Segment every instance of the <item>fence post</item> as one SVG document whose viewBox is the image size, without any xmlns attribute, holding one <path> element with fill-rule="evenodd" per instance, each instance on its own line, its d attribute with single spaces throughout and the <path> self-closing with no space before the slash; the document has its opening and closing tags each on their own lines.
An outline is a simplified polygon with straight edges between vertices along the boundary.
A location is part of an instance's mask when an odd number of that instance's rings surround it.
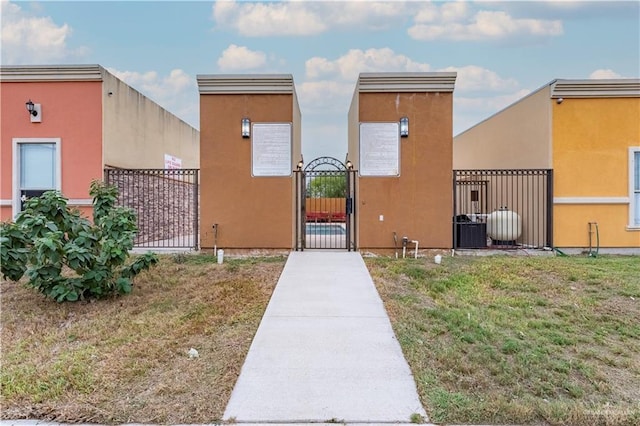
<svg viewBox="0 0 640 426">
<path fill-rule="evenodd" d="M 457 233 L 457 193 L 457 170 L 453 170 L 453 180 L 452 184 L 453 192 L 453 210 L 452 225 L 453 229 L 452 236 L 452 248 L 455 249 L 457 248 L 457 237 L 456 239 Z"/>
<path fill-rule="evenodd" d="M 199 246 L 199 169 L 192 170 L 194 178 L 194 186 L 193 193 L 194 201 L 193 205 L 194 225 L 194 244 L 194 250 L 198 250 Z"/>
<path fill-rule="evenodd" d="M 300 170 L 294 171 L 295 179 L 295 237 L 294 235 L 295 241 L 295 251 L 299 251 L 299 241 L 300 235 L 299 237 L 301 227 L 300 218 L 301 214 L 300 209 L 300 177 L 299 179 Z"/>
<path fill-rule="evenodd" d="M 554 206 L 553 195 L 553 169 L 549 169 L 547 172 L 547 195 L 546 199 L 547 205 L 547 215 L 546 219 L 547 223 L 547 239 L 546 246 L 552 248 L 553 248 L 553 210 Z"/>
</svg>

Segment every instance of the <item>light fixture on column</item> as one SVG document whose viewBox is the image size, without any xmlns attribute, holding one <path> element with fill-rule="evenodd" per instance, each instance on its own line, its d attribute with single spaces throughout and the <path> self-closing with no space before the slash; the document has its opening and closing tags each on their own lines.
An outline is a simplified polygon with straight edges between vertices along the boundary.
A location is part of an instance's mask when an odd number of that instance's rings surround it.
<svg viewBox="0 0 640 426">
<path fill-rule="evenodd" d="M 400 118 L 399 125 L 400 123 L 400 136 L 403 137 L 407 137 L 409 134 L 409 120 L 407 116 Z"/>
<path fill-rule="evenodd" d="M 301 171 L 304 165 L 304 163 L 302 159 L 300 159 L 297 164 L 296 169 L 299 171 Z"/>
<path fill-rule="evenodd" d="M 242 118 L 241 123 L 241 134 L 243 138 L 249 138 L 250 136 L 250 119 L 245 117 L 246 118 Z"/>
<path fill-rule="evenodd" d="M 353 162 L 352 164 L 351 160 L 347 160 L 345 165 L 348 171 L 349 170 L 353 170 Z"/>
<path fill-rule="evenodd" d="M 32 122 L 40 122 L 42 121 L 41 114 L 41 104 L 35 104 L 29 99 L 25 104 L 27 110 L 30 116 L 31 123 Z"/>
</svg>

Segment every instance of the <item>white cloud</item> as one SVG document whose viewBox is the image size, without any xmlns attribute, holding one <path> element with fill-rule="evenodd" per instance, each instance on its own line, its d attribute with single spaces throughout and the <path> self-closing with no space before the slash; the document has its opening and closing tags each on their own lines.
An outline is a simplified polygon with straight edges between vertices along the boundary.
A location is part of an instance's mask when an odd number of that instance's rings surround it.
<svg viewBox="0 0 640 426">
<path fill-rule="evenodd" d="M 389 28 L 406 19 L 407 12 L 415 8 L 415 3 L 400 1 L 383 1 L 379 2 L 365 1 L 324 1 L 320 2 L 302 1 L 286 1 L 261 3 L 247 2 L 238 2 L 231 0 L 216 1 L 213 6 L 213 19 L 218 27 L 232 28 L 242 35 L 251 37 L 274 36 L 309 36 L 323 33 L 335 28 L 351 29 L 355 28 L 380 29 Z"/>
<path fill-rule="evenodd" d="M 255 69 L 265 65 L 266 63 L 266 54 L 259 51 L 253 51 L 244 46 L 238 46 L 232 43 L 228 48 L 224 50 L 220 58 L 218 59 L 217 63 L 221 71 L 237 71 L 242 70 Z"/>
<path fill-rule="evenodd" d="M 17 4 L 2 0 L 0 4 L 0 13 L 2 24 L 1 34 L 2 46 L 2 64 L 21 64 L 61 62 L 82 56 L 88 51 L 85 47 L 73 50 L 67 46 L 67 42 L 72 32 L 72 28 L 66 24 L 58 25 L 49 17 L 36 17 L 26 12 Z"/>
<path fill-rule="evenodd" d="M 621 75 L 610 69 L 600 69 L 593 71 L 589 76 L 590 79 L 616 79 L 623 78 Z"/>
<path fill-rule="evenodd" d="M 330 80 L 322 80 L 320 81 L 307 81 L 296 85 L 296 89 L 299 99 L 301 109 L 305 112 L 313 111 L 340 110 L 347 112 L 352 95 L 355 86 L 353 82 L 345 82 Z"/>
<path fill-rule="evenodd" d="M 453 2 L 451 3 L 444 3 L 440 8 L 441 13 L 441 17 L 444 22 L 453 22 L 458 20 L 463 19 L 468 16 L 469 12 L 468 3 L 464 2 Z"/>
<path fill-rule="evenodd" d="M 142 73 L 134 71 L 122 71 L 112 68 L 108 68 L 108 71 L 161 106 L 191 125 L 198 128 L 199 124 L 198 112 L 199 98 L 196 79 L 180 69 L 174 69 L 168 75 L 164 76 L 159 75 L 156 71 L 150 71 Z"/>
<path fill-rule="evenodd" d="M 364 51 L 359 49 L 354 49 L 350 50 L 344 55 L 334 61 L 319 57 L 314 57 L 306 61 L 305 65 L 307 78 L 315 78 L 334 75 L 338 76 L 344 80 L 355 82 L 360 72 L 422 72 L 431 70 L 429 64 L 416 62 L 404 55 L 395 53 L 391 48 L 382 48 L 378 49 L 372 48 Z"/>
<path fill-rule="evenodd" d="M 510 78 L 502 78 L 496 72 L 474 65 L 468 65 L 461 67 L 447 67 L 438 71 L 452 71 L 457 72 L 455 87 L 456 92 L 460 91 L 465 92 L 471 91 L 500 92 L 504 92 L 516 89 L 519 83 L 514 79 Z"/>
<path fill-rule="evenodd" d="M 415 7 L 415 3 L 411 2 L 397 1 L 385 1 L 381 2 L 365 1 L 341 1 L 339 2 L 318 2 L 323 7 L 318 9 L 318 13 L 323 20 L 332 28 L 351 29 L 356 28 L 361 29 L 378 30 L 396 27 L 400 23 L 407 20 L 407 16 L 411 16 Z"/>
<path fill-rule="evenodd" d="M 326 30 L 326 26 L 319 17 L 302 2 L 255 3 L 251 2 L 239 3 L 232 1 L 220 1 L 213 4 L 213 18 L 219 26 L 229 26 L 238 31 L 241 35 L 254 37 L 274 35 L 309 35 L 321 33 Z"/>
<path fill-rule="evenodd" d="M 547 37 L 563 35 L 563 28 L 562 21 L 554 20 L 515 18 L 503 11 L 480 10 L 470 17 L 466 3 L 455 3 L 445 3 L 439 7 L 430 3 L 424 6 L 422 10 L 418 12 L 414 20 L 414 25 L 408 29 L 408 33 L 413 39 L 428 41 L 439 39 L 459 41 L 509 40 L 515 37 Z"/>
</svg>

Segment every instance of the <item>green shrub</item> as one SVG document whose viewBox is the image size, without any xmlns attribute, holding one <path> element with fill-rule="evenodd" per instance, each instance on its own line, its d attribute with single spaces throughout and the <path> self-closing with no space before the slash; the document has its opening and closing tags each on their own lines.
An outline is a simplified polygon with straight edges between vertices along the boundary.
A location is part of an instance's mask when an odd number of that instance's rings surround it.
<svg viewBox="0 0 640 426">
<path fill-rule="evenodd" d="M 117 188 L 106 185 L 99 181 L 92 181 L 89 194 L 93 197 L 93 223 L 81 216 L 79 211 L 70 209 L 65 198 L 58 191 L 47 191 L 40 197 L 31 198 L 25 202 L 25 208 L 16 218 L 15 222 L 0 222 L 0 251 L 1 271 L 4 277 L 14 281 L 21 279 L 26 274 L 29 284 L 42 293 L 60 302 L 104 297 L 109 295 L 130 293 L 132 289 L 132 279 L 139 273 L 158 262 L 157 256 L 151 252 L 138 257 L 132 263 L 126 264 L 137 230 L 135 213 L 129 208 L 116 206 Z"/>
</svg>

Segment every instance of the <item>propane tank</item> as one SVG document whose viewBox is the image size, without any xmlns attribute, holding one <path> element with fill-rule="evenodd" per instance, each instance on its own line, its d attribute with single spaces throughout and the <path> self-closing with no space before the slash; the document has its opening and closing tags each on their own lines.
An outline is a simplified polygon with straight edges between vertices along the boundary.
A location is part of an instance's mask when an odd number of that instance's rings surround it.
<svg viewBox="0 0 640 426">
<path fill-rule="evenodd" d="M 502 242 L 508 242 L 512 243 L 519 238 L 522 232 L 522 224 L 520 216 L 515 212 L 509 210 L 504 206 L 487 216 L 487 234 L 493 241 Z"/>
</svg>

